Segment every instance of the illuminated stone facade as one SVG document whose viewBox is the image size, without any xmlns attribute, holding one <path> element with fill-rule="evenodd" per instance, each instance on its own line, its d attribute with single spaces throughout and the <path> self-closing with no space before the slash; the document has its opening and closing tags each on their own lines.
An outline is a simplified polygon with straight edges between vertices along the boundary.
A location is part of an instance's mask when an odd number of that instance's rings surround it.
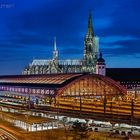
<svg viewBox="0 0 140 140">
<path fill-rule="evenodd" d="M 51 74 L 58 73 L 82 73 L 84 72 L 95 73 L 98 71 L 95 69 L 99 67 L 95 66 L 99 64 L 97 63 L 98 57 L 98 49 L 99 39 L 96 37 L 95 37 L 92 24 L 92 17 L 90 13 L 88 20 L 88 30 L 84 40 L 84 54 L 82 59 L 76 60 L 59 60 L 58 57 L 58 51 L 56 45 L 56 38 L 54 41 L 54 45 L 53 58 L 50 60 L 35 59 L 35 60 L 23 70 L 22 74 L 26 75 L 35 74 L 48 74 L 53 73 Z M 105 66 L 105 63 L 104 64 Z"/>
</svg>

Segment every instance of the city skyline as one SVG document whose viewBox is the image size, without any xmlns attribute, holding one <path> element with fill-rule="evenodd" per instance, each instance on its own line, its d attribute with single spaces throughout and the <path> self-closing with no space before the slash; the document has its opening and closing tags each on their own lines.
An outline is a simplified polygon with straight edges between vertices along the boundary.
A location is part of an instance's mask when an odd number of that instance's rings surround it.
<svg viewBox="0 0 140 140">
<path fill-rule="evenodd" d="M 0 71 L 0 75 L 7 74 L 20 74 L 25 66 L 32 62 L 33 58 L 41 58 L 45 59 L 52 58 L 53 44 L 53 39 L 55 35 L 57 39 L 57 47 L 59 51 L 59 57 L 62 59 L 66 59 L 83 58 L 84 38 L 87 31 L 87 21 L 89 12 L 89 8 L 92 12 L 94 33 L 100 38 L 100 48 L 103 53 L 105 59 L 108 67 L 140 67 L 140 47 L 139 49 L 140 41 L 139 39 L 140 35 L 140 30 L 139 23 L 140 25 L 139 14 L 139 6 L 140 2 L 137 0 L 131 1 L 133 0 L 116 1 L 106 0 L 106 3 L 102 0 L 98 1 L 93 1 L 89 0 L 88 2 L 76 0 L 78 1 L 73 1 L 75 0 L 65 2 L 64 0 L 59 0 L 59 3 L 57 0 L 49 1 L 42 0 L 40 3 L 39 0 L 33 2 L 33 0 L 27 3 L 27 0 L 20 2 L 15 0 L 5 3 L 4 1 L 0 1 L 1 6 L 0 7 L 1 12 L 0 13 L 1 18 L 0 29 L 0 63 L 1 67 Z"/>
</svg>

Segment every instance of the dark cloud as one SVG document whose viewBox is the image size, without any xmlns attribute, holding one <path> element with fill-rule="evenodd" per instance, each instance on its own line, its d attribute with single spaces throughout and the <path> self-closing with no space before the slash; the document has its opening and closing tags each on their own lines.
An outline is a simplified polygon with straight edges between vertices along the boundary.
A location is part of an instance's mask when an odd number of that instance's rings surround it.
<svg viewBox="0 0 140 140">
<path fill-rule="evenodd" d="M 107 59 L 112 56 L 112 62 L 107 65 L 111 65 L 111 63 L 117 64 L 116 67 L 120 67 L 114 58 L 113 60 L 114 56 L 119 57 L 118 61 L 120 61 L 121 57 L 127 57 L 127 55 L 130 55 L 129 59 L 134 58 L 136 64 L 139 60 L 140 47 L 140 28 L 139 7 L 140 3 L 139 0 L 105 0 L 87 0 L 89 1 L 81 0 L 73 0 L 69 1 L 63 0 L 41 0 L 43 1 L 35 0 L 26 1 L 9 0 L 8 3 L 13 3 L 16 7 L 9 9 L 0 9 L 1 10 L 0 14 L 1 18 L 0 27 L 0 61 L 1 59 L 0 65 L 3 65 L 3 69 L 0 70 L 0 74 L 4 73 L 4 68 L 10 68 L 9 74 L 13 74 L 18 73 L 22 70 L 25 65 L 32 61 L 32 57 L 39 58 L 51 58 L 52 54 L 53 46 L 53 39 L 55 35 L 57 38 L 57 45 L 60 52 L 60 58 L 83 58 L 84 37 L 87 30 L 87 22 L 89 9 L 93 10 L 92 11 L 94 28 L 95 34 L 101 37 L 100 45 Z M 130 67 L 135 64 L 131 63 Z M 18 64 L 21 67 L 17 67 Z M 14 66 L 16 68 L 14 71 Z"/>
<path fill-rule="evenodd" d="M 125 40 L 121 41 L 118 41 L 110 43 L 104 43 L 101 45 L 105 53 L 105 54 L 120 55 L 125 55 L 123 56 L 128 55 L 134 55 L 138 53 L 140 54 L 140 49 L 139 44 L 140 46 L 140 40 Z M 104 45 L 106 46 L 108 47 L 104 47 Z"/>
</svg>

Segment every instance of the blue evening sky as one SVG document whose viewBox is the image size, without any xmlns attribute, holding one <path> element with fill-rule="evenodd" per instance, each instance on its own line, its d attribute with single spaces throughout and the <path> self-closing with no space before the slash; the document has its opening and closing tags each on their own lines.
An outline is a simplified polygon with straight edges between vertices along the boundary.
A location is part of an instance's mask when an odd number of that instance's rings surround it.
<svg viewBox="0 0 140 140">
<path fill-rule="evenodd" d="M 95 34 L 100 38 L 100 48 L 106 61 L 107 67 L 140 67 L 140 7 L 139 9 L 140 1 L 138 0 L 0 0 L 0 75 L 9 74 L 20 74 L 22 70 L 28 64 L 32 62 L 33 58 L 47 59 L 52 57 L 53 43 L 54 35 L 57 39 L 57 45 L 59 52 L 59 59 L 72 59 L 76 58 L 83 59 L 84 38 L 87 31 L 87 22 L 89 11 L 92 10 L 93 24 Z"/>
</svg>

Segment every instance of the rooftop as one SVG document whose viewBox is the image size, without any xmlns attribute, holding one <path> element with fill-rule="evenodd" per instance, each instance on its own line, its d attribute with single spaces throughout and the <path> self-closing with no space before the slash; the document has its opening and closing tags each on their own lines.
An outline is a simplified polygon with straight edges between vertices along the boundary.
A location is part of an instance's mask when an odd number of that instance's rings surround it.
<svg viewBox="0 0 140 140">
<path fill-rule="evenodd" d="M 106 76 L 107 76 L 115 80 L 116 81 L 140 81 L 140 68 L 107 68 L 106 71 Z"/>
</svg>

